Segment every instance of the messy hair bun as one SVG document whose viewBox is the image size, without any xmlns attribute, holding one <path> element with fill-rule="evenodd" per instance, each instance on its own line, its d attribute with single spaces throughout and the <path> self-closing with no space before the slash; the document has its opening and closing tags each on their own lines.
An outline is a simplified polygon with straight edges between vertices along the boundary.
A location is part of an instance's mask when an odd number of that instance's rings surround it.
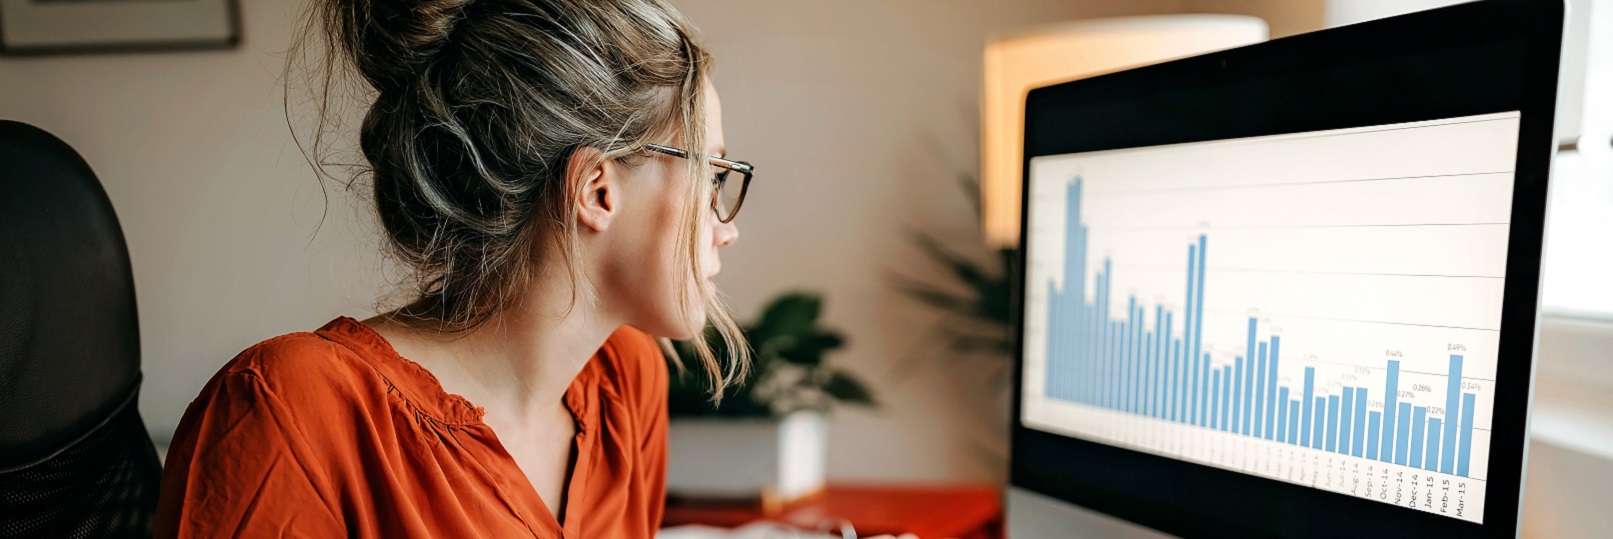
<svg viewBox="0 0 1613 539">
<path fill-rule="evenodd" d="M 661 0 L 315 0 L 304 33 L 327 43 L 322 125 L 328 124 L 330 77 L 349 67 L 373 92 L 357 138 L 365 162 L 355 179 L 367 179 L 391 252 L 414 272 L 414 300 L 398 314 L 413 322 L 450 330 L 470 330 L 490 319 L 526 289 L 542 257 L 566 261 L 576 291 L 589 292 L 578 271 L 574 197 L 578 188 L 564 177 L 566 162 L 579 147 L 599 149 L 603 160 L 634 160 L 646 144 L 680 135 L 685 148 L 704 148 L 704 86 L 711 62 L 682 15 Z M 679 250 L 700 297 L 679 299 L 687 305 L 703 301 L 713 327 L 729 341 L 732 357 L 717 359 L 703 339 L 693 339 L 703 365 L 721 388 L 743 370 L 745 349 L 736 325 L 703 278 L 695 239 L 707 205 L 690 203 Z M 709 182 L 690 181 L 690 201 L 709 200 Z M 709 176 L 705 159 L 688 159 L 691 179 Z M 322 152 L 316 136 L 314 154 Z"/>
</svg>

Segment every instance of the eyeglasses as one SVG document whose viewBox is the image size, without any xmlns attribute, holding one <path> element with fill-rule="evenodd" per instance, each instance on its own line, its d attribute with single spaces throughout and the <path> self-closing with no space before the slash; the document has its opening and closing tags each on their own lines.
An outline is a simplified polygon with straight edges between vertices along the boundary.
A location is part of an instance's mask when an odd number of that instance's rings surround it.
<svg viewBox="0 0 1613 539">
<path fill-rule="evenodd" d="M 734 219 L 744 199 L 754 172 L 754 166 L 747 162 L 730 160 L 718 157 L 709 157 L 710 164 L 718 170 L 714 176 L 714 193 L 712 203 L 713 209 L 721 223 L 729 223 Z M 648 143 L 645 149 L 680 158 L 689 159 L 690 151 Z M 730 181 L 730 173 L 736 173 L 740 175 L 739 181 Z"/>
</svg>

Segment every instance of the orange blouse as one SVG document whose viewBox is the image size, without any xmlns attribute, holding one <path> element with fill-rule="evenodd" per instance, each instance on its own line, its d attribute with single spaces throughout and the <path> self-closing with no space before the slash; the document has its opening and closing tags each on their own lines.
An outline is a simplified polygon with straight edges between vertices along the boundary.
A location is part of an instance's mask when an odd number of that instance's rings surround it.
<svg viewBox="0 0 1613 539">
<path fill-rule="evenodd" d="M 431 373 L 397 353 L 382 337 L 358 321 L 343 316 L 312 333 L 293 333 L 256 344 L 225 365 L 188 407 L 168 452 L 155 528 L 159 537 L 293 536 L 304 537 L 433 537 L 650 538 L 659 526 L 663 510 L 666 471 L 667 369 L 655 341 L 648 335 L 627 327 L 615 331 L 570 385 L 563 400 L 578 424 L 564 523 L 557 522 L 493 431 L 481 421 L 483 410 L 459 396 L 446 393 Z"/>
</svg>

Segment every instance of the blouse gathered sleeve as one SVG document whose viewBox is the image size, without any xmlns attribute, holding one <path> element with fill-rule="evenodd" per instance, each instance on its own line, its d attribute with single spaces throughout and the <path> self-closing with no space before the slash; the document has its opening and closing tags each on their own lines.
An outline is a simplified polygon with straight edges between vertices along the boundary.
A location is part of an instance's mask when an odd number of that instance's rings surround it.
<svg viewBox="0 0 1613 539">
<path fill-rule="evenodd" d="M 306 429 L 292 420 L 286 401 L 255 372 L 220 372 L 188 408 L 176 432 L 166 460 L 160 502 L 154 525 L 157 537 L 335 537 L 348 535 L 330 481 L 330 474 L 312 457 Z"/>
</svg>

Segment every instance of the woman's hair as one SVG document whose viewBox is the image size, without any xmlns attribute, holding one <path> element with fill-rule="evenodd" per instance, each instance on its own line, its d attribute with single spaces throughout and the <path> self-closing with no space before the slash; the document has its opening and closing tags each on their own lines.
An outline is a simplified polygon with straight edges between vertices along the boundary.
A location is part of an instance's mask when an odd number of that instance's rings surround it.
<svg viewBox="0 0 1613 539">
<path fill-rule="evenodd" d="M 698 239 L 711 195 L 710 166 L 705 158 L 705 85 L 711 61 L 681 14 L 661 0 L 314 0 L 298 47 L 325 42 L 322 56 L 294 49 L 287 67 L 312 57 L 323 80 L 316 84 L 320 126 L 312 141 L 321 175 L 327 135 L 333 122 L 332 90 L 344 73 L 360 77 L 370 102 L 357 138 L 365 162 L 352 179 L 368 179 L 391 253 L 412 271 L 412 300 L 396 314 L 407 323 L 447 331 L 467 331 L 487 322 L 531 286 L 545 258 L 561 261 L 570 274 L 573 301 L 598 299 L 579 269 L 576 201 L 583 189 L 566 177 L 567 163 L 578 148 L 596 148 L 601 154 L 590 166 L 612 159 L 631 167 L 644 158 L 643 146 L 681 136 L 680 144 L 697 154 L 688 159 L 689 191 L 677 253 L 686 271 L 678 293 L 681 313 L 701 301 L 729 357 L 717 358 L 702 334 L 692 341 L 719 399 L 722 387 L 742 377 L 748 361 L 743 336 L 701 270 Z M 687 297 L 691 282 L 699 297 Z"/>
</svg>

